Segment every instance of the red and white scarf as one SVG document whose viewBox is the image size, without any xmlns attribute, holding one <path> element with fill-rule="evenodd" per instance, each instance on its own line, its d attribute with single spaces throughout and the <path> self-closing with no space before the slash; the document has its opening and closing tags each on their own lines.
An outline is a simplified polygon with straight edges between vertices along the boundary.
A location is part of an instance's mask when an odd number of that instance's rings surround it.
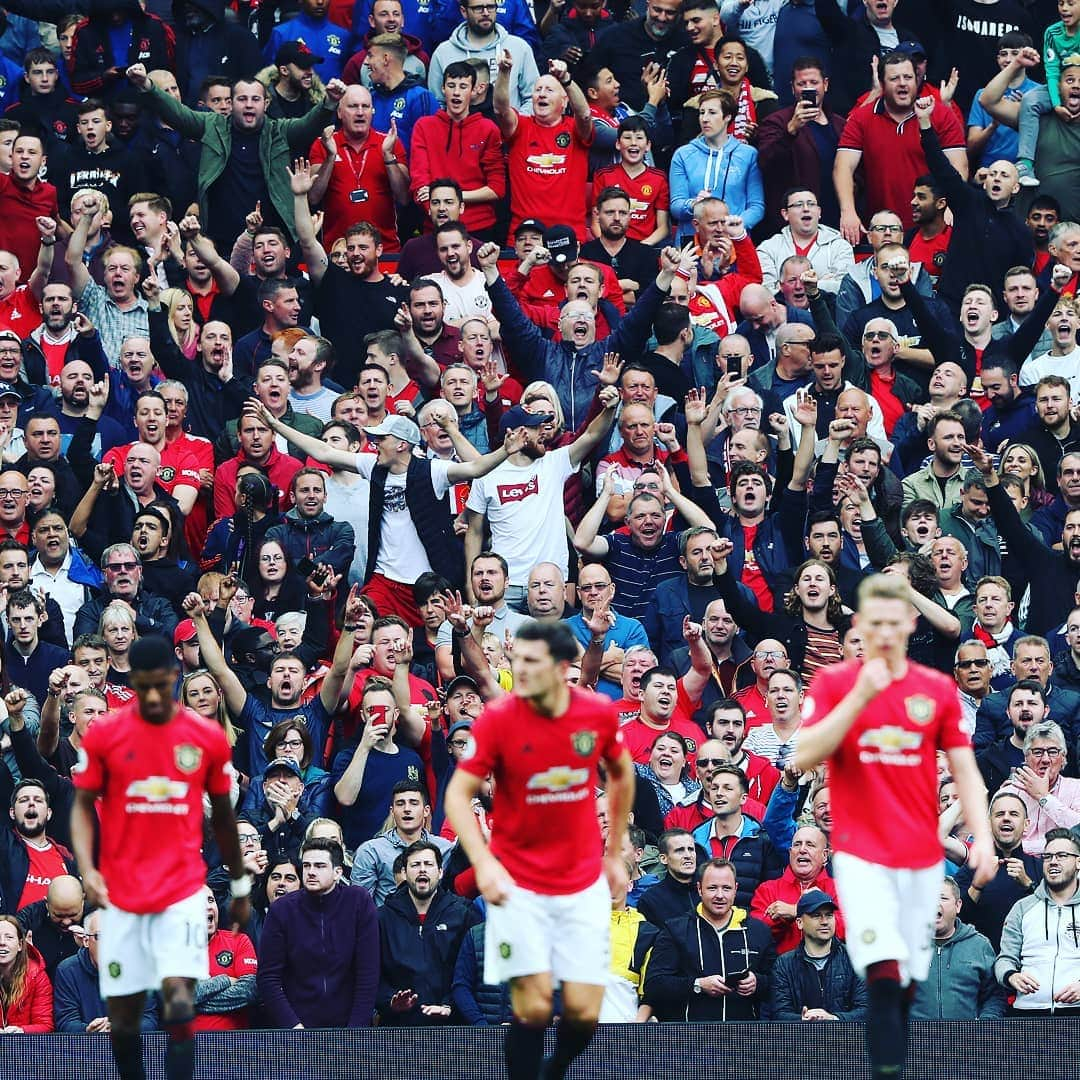
<svg viewBox="0 0 1080 1080">
<path fill-rule="evenodd" d="M 737 92 L 736 112 L 729 126 L 729 133 L 740 141 L 748 142 L 748 126 L 757 123 L 756 106 L 752 96 L 752 87 L 748 77 L 744 77 Z"/>
</svg>

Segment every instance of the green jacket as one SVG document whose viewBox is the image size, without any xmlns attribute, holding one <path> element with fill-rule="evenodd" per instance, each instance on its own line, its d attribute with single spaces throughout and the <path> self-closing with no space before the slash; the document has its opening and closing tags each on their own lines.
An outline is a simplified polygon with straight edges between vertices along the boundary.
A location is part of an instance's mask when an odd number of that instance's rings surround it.
<svg viewBox="0 0 1080 1080">
<path fill-rule="evenodd" d="M 946 482 L 944 499 L 937 480 L 929 464 L 904 478 L 902 484 L 904 506 L 917 498 L 927 499 L 943 510 L 947 509 L 960 499 L 965 470 L 961 469 Z"/>
<path fill-rule="evenodd" d="M 260 160 L 273 206 L 295 238 L 293 198 L 286 169 L 297 156 L 305 156 L 325 126 L 332 123 L 337 103 L 326 97 L 321 104 L 315 106 L 303 117 L 296 119 L 266 119 L 261 130 L 259 148 Z M 167 124 L 185 137 L 201 140 L 202 148 L 197 185 L 201 216 L 206 220 L 208 191 L 224 172 L 230 155 L 232 124 L 230 118 L 213 112 L 198 112 L 190 109 L 155 87 L 151 87 L 143 96 L 144 103 Z"/>
</svg>

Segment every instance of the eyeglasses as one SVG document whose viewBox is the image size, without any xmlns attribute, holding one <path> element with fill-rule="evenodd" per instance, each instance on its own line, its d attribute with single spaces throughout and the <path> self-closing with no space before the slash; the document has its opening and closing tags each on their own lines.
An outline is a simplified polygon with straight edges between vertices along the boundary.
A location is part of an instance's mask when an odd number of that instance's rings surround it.
<svg viewBox="0 0 1080 1080">
<path fill-rule="evenodd" d="M 0 488 L 0 499 L 14 498 L 17 499 L 23 498 L 27 496 L 28 492 L 20 489 L 14 489 Z"/>
<path fill-rule="evenodd" d="M 115 572 L 130 572 L 135 570 L 140 564 L 136 561 L 125 561 L 105 565 L 105 570 Z M 3 497 L 3 493 L 0 491 L 0 497 Z"/>
<path fill-rule="evenodd" d="M 578 589 L 579 593 L 589 593 L 602 591 L 608 588 L 611 583 L 579 584 Z"/>
<path fill-rule="evenodd" d="M 284 562 L 285 560 L 284 556 L 280 554 L 264 554 L 260 556 L 260 562 L 267 563 L 275 563 Z"/>
<path fill-rule="evenodd" d="M 1038 747 L 1026 751 L 1027 755 L 1031 756 L 1032 758 L 1039 759 L 1045 758 L 1049 760 L 1053 760 L 1061 756 L 1064 752 L 1061 748 L 1053 747 L 1048 748 Z"/>
<path fill-rule="evenodd" d="M 239 842 L 242 847 L 246 847 L 257 846 L 259 842 L 259 836 L 256 832 L 249 834 L 239 834 Z"/>
<path fill-rule="evenodd" d="M 713 758 L 696 758 L 696 764 L 698 767 L 711 766 L 720 766 L 728 763 L 727 759 Z"/>
<path fill-rule="evenodd" d="M 474 12 L 490 12 L 497 11 L 497 4 L 480 4 L 478 5 L 472 5 L 467 7 L 466 10 Z"/>
<path fill-rule="evenodd" d="M 87 940 L 98 940 L 102 935 L 98 932 L 86 932 L 84 931 L 81 936 Z"/>
<path fill-rule="evenodd" d="M 449 746 L 456 749 L 463 749 L 469 745 L 469 739 L 454 739 L 449 742 Z"/>
<path fill-rule="evenodd" d="M 976 659 L 958 660 L 955 665 L 958 669 L 965 670 L 969 669 L 973 667 L 981 669 L 988 667 L 990 663 L 988 659 Z"/>
<path fill-rule="evenodd" d="M 1078 854 L 1069 852 L 1044 852 L 1044 862 L 1048 863 L 1060 861 L 1066 859 L 1075 859 L 1079 857 Z"/>
<path fill-rule="evenodd" d="M 595 321 L 596 315 L 591 312 L 586 312 L 568 313 L 564 312 L 560 315 L 560 319 Z"/>
<path fill-rule="evenodd" d="M 903 229 L 902 225 L 884 224 L 870 225 L 867 231 L 871 233 L 886 233 L 893 232 L 902 233 Z"/>
<path fill-rule="evenodd" d="M 817 208 L 819 205 L 817 201 L 800 201 L 800 202 L 788 204 L 786 209 L 791 210 L 796 210 Z"/>
<path fill-rule="evenodd" d="M 863 335 L 863 339 L 868 341 L 885 340 L 892 340 L 892 335 L 890 332 L 882 330 L 875 331 L 865 331 Z"/>
<path fill-rule="evenodd" d="M 283 740 L 278 744 L 281 748 L 298 749 L 303 747 L 303 741 L 299 738 Z"/>
<path fill-rule="evenodd" d="M 762 409 L 759 407 L 737 407 L 730 410 L 732 414 L 743 416 L 758 415 L 762 414 Z"/>
<path fill-rule="evenodd" d="M 780 659 L 784 658 L 786 654 L 784 652 L 768 650 L 770 651 L 755 651 L 753 655 L 755 658 L 764 659 Z"/>
</svg>

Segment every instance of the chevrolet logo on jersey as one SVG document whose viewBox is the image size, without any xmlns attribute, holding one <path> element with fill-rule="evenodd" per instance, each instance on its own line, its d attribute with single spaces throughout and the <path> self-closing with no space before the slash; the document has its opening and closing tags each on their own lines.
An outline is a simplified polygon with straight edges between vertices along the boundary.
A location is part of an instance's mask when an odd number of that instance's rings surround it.
<svg viewBox="0 0 1080 1080">
<path fill-rule="evenodd" d="M 164 776 L 152 776 L 141 780 L 133 781 L 128 787 L 125 793 L 127 797 L 141 798 L 151 802 L 162 802 L 172 799 L 182 799 L 186 797 L 189 786 L 186 782 L 173 780 Z"/>
<path fill-rule="evenodd" d="M 870 747 L 885 752 L 894 752 L 906 750 L 913 750 L 919 747 L 923 740 L 923 736 L 917 732 L 910 732 L 898 726 L 887 726 L 879 728 L 866 730 L 860 737 L 857 744 L 861 747 Z"/>
<path fill-rule="evenodd" d="M 589 776 L 588 768 L 574 769 L 568 766 L 553 766 L 543 772 L 532 775 L 527 783 L 527 789 L 532 790 L 544 790 L 554 792 L 563 791 L 587 783 Z"/>
</svg>

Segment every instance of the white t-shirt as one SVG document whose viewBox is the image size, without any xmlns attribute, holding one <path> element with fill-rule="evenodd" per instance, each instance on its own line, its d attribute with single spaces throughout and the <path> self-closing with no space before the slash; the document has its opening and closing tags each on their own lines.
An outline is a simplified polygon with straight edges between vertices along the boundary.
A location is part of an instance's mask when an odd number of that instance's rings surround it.
<svg viewBox="0 0 1080 1080">
<path fill-rule="evenodd" d="M 419 575 L 432 570 L 427 554 L 417 532 L 405 500 L 406 474 L 389 473 L 386 478 L 379 547 L 374 571 L 391 580 L 411 585 Z M 430 459 L 432 485 L 436 498 L 443 498 L 449 490 L 448 468 L 453 463 L 437 459 Z M 360 453 L 355 456 L 356 470 L 362 478 L 369 482 L 378 456 Z"/>
<path fill-rule="evenodd" d="M 492 315 L 491 301 L 486 289 L 484 275 L 474 269 L 468 281 L 464 283 L 454 281 L 443 271 L 429 277 L 438 283 L 443 292 L 445 300 L 444 320 L 456 326 L 468 318 L 480 317 L 485 319 Z"/>
<path fill-rule="evenodd" d="M 368 550 L 369 482 L 358 477 L 354 484 L 346 485 L 333 475 L 326 475 L 325 482 L 327 495 L 325 509 L 335 520 L 347 522 L 353 526 L 355 537 L 355 553 L 348 577 L 349 583 L 363 583 L 365 578 Z"/>
<path fill-rule="evenodd" d="M 1019 373 L 1019 385 L 1023 387 L 1034 386 L 1043 378 L 1051 374 L 1060 376 L 1070 383 L 1070 399 L 1075 402 L 1080 392 L 1080 347 L 1076 347 L 1065 356 L 1054 356 L 1049 353 L 1024 361 Z"/>
<path fill-rule="evenodd" d="M 569 446 L 547 452 L 542 458 L 522 466 L 505 461 L 485 476 L 473 481 L 466 508 L 487 516 L 491 530 L 491 548 L 508 562 L 510 584 L 524 585 L 532 568 L 540 562 L 550 562 L 559 567 L 564 576 L 568 573 L 568 543 L 564 525 L 563 490 L 566 479 L 579 469 L 570 459 Z"/>
</svg>

